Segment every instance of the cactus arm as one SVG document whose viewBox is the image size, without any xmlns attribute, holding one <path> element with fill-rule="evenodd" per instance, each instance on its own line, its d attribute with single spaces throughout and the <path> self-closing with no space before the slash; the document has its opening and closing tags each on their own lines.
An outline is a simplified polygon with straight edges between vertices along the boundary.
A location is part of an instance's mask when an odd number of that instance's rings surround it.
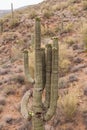
<svg viewBox="0 0 87 130">
<path fill-rule="evenodd" d="M 45 122 L 46 121 L 50 120 L 55 113 L 56 111 L 57 106 L 58 94 L 58 42 L 57 44 L 58 40 L 57 37 L 55 40 L 54 38 L 54 46 L 52 50 L 52 68 L 51 83 L 51 95 L 50 102 L 50 106 L 47 112 L 44 117 Z"/>
<path fill-rule="evenodd" d="M 35 82 L 33 78 L 31 76 L 29 72 L 29 67 L 28 60 L 29 62 L 28 57 L 28 51 L 26 49 L 24 52 L 24 65 L 25 75 L 26 81 L 32 83 L 33 84 Z"/>
<path fill-rule="evenodd" d="M 32 95 L 32 93 L 29 89 L 24 95 L 21 101 L 21 113 L 24 118 L 30 120 L 31 119 L 31 115 L 29 115 L 28 104 L 29 99 Z"/>
<path fill-rule="evenodd" d="M 49 44 L 46 45 L 47 50 L 46 57 L 46 85 L 45 89 L 46 87 L 45 101 L 44 106 L 45 108 L 49 108 L 50 104 L 50 100 L 51 86 L 51 77 L 52 63 L 52 46 Z"/>
<path fill-rule="evenodd" d="M 0 32 L 2 35 L 3 29 L 3 20 L 1 20 L 0 23 Z"/>
<path fill-rule="evenodd" d="M 42 74 L 43 78 L 42 76 L 43 80 L 43 90 L 45 88 L 46 80 L 46 70 L 45 57 L 45 49 L 43 48 L 41 48 L 42 54 Z"/>
</svg>

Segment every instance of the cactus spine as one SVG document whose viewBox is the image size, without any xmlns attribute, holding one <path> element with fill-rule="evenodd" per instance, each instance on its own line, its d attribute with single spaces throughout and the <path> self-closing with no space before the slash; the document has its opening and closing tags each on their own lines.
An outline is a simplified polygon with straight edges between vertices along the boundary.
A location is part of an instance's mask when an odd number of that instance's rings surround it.
<svg viewBox="0 0 87 130">
<path fill-rule="evenodd" d="M 53 48 L 52 46 L 48 44 L 46 48 L 47 48 L 46 50 L 41 48 L 41 34 L 40 19 L 38 18 L 36 18 L 35 25 L 35 83 L 33 91 L 33 103 L 32 107 L 33 112 L 32 121 L 32 130 L 45 130 L 44 125 L 44 123 L 52 118 L 56 111 L 57 106 L 58 94 L 58 55 L 58 38 L 54 38 L 53 41 Z M 46 91 L 45 97 L 45 101 L 43 104 L 42 100 L 42 96 L 44 88 Z M 23 110 L 23 107 L 24 107 L 25 110 L 25 106 L 27 111 L 27 105 L 23 105 L 24 99 L 21 106 L 21 109 Z M 27 60 L 26 64 L 27 64 L 28 60 L 25 56 L 29 54 L 27 52 L 26 55 L 23 57 Z M 23 111 L 22 112 L 22 114 L 26 119 L 27 115 L 25 117 Z M 25 65 L 25 71 L 28 66 L 28 65 Z M 27 94 L 25 94 L 24 96 L 26 100 L 27 99 L 25 95 L 29 95 Z M 24 102 L 26 102 L 25 104 L 28 102 L 26 101 Z"/>
</svg>

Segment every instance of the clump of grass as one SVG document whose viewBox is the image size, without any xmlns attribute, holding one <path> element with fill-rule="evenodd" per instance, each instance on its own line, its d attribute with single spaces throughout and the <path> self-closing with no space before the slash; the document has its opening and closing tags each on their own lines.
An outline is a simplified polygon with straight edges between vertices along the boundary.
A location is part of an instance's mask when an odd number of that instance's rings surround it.
<svg viewBox="0 0 87 130">
<path fill-rule="evenodd" d="M 37 12 L 34 10 L 33 9 L 29 15 L 29 18 L 34 19 L 36 16 L 37 18 Z"/>
<path fill-rule="evenodd" d="M 63 31 L 63 32 L 68 33 L 70 33 L 73 29 L 73 24 L 72 23 L 68 23 L 65 27 Z"/>
<path fill-rule="evenodd" d="M 59 52 L 59 70 L 60 74 L 64 74 L 68 72 L 70 64 L 70 62 L 68 58 L 68 53 L 67 46 L 64 44 L 60 45 L 59 49 L 60 47 Z"/>
<path fill-rule="evenodd" d="M 21 59 L 23 55 L 21 51 L 21 48 L 19 48 L 19 45 L 15 45 L 11 47 L 11 52 L 10 56 L 11 58 L 11 62 L 14 62 L 16 60 Z"/>
<path fill-rule="evenodd" d="M 84 24 L 82 30 L 82 37 L 85 49 L 87 50 L 87 24 Z"/>
<path fill-rule="evenodd" d="M 82 2 L 83 8 L 85 10 L 87 10 L 87 0 L 85 0 Z"/>
<path fill-rule="evenodd" d="M 3 105 L 0 105 L 0 113 L 4 112 L 3 111 Z"/>
<path fill-rule="evenodd" d="M 4 95 L 14 95 L 16 91 L 16 90 L 15 86 L 10 86 L 12 85 L 8 86 L 5 88 L 4 89 L 3 93 L 4 91 Z"/>
<path fill-rule="evenodd" d="M 52 11 L 48 9 L 44 9 L 43 12 L 43 17 L 47 18 L 48 20 L 53 14 L 53 12 Z"/>
<path fill-rule="evenodd" d="M 66 119 L 70 121 L 71 120 L 72 120 L 76 113 L 77 109 L 78 98 L 77 97 L 77 92 L 73 92 L 75 91 L 71 92 L 67 94 L 62 97 L 59 98 L 59 103 L 64 115 Z"/>
<path fill-rule="evenodd" d="M 73 16 L 74 14 L 74 16 L 78 15 L 78 10 L 77 6 L 69 6 L 69 9 Z"/>
<path fill-rule="evenodd" d="M 13 28 L 17 27 L 19 24 L 20 23 L 18 19 L 12 19 L 10 23 L 10 27 Z"/>
<path fill-rule="evenodd" d="M 61 8 L 61 6 L 59 5 L 53 5 L 52 8 L 53 11 L 59 11 Z"/>
<path fill-rule="evenodd" d="M 75 42 L 76 41 L 72 38 L 74 37 L 69 37 L 66 39 L 66 43 L 70 46 L 72 46 Z"/>
</svg>

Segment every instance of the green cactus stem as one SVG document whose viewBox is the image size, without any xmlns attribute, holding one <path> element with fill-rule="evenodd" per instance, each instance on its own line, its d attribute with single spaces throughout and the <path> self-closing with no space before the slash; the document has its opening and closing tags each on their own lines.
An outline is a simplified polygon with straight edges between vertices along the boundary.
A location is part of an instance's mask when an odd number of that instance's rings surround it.
<svg viewBox="0 0 87 130">
<path fill-rule="evenodd" d="M 56 111 L 57 106 L 58 94 L 58 55 L 59 57 L 58 50 L 58 39 L 56 39 L 58 38 L 54 39 L 54 43 L 55 47 L 53 47 L 52 52 L 52 68 L 51 83 L 51 91 L 50 102 L 50 106 L 47 112 L 44 117 L 44 120 L 47 121 L 51 119 L 55 113 Z"/>
<path fill-rule="evenodd" d="M 24 95 L 21 101 L 21 113 L 24 118 L 28 120 L 31 120 L 32 116 L 29 114 L 28 105 L 29 99 L 32 95 L 32 93 L 29 89 Z"/>
<path fill-rule="evenodd" d="M 1 20 L 0 23 L 0 32 L 2 35 L 3 31 L 3 20 Z"/>
<path fill-rule="evenodd" d="M 45 96 L 46 94 L 45 99 L 44 107 L 46 108 L 49 108 L 50 104 L 50 100 L 51 86 L 51 78 L 52 64 L 52 46 L 49 44 L 46 45 L 47 50 L 46 55 L 46 87 L 45 88 L 46 92 Z"/>
<path fill-rule="evenodd" d="M 14 18 L 14 14 L 13 7 L 13 3 L 11 3 L 11 11 L 12 21 Z"/>
<path fill-rule="evenodd" d="M 42 54 L 42 68 L 43 80 L 43 90 L 45 88 L 46 80 L 46 67 L 45 54 L 45 48 L 41 48 L 42 52 L 41 50 Z"/>
<path fill-rule="evenodd" d="M 28 57 L 29 59 L 28 55 L 28 51 L 26 49 L 24 52 L 24 66 L 25 76 L 26 82 L 29 82 L 33 84 L 34 82 L 34 80 L 31 76 L 29 72 L 29 62 Z"/>
<path fill-rule="evenodd" d="M 35 38 L 33 34 L 31 36 L 31 45 L 33 49 L 34 47 L 35 43 L 34 45 L 35 39 Z"/>
</svg>

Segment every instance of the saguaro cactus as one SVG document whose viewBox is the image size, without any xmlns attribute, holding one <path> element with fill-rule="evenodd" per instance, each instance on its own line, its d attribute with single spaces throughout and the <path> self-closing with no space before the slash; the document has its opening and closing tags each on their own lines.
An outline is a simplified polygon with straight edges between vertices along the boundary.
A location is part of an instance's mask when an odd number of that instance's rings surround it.
<svg viewBox="0 0 87 130">
<path fill-rule="evenodd" d="M 58 94 L 58 55 L 59 50 L 58 47 L 58 38 L 54 38 L 53 41 L 53 46 L 48 44 L 46 47 L 46 50 L 41 48 L 41 36 L 40 19 L 38 18 L 36 18 L 35 24 L 35 83 L 33 91 L 33 99 L 32 108 L 32 112 L 29 112 L 27 104 L 28 104 L 28 98 L 30 98 L 30 91 L 27 91 L 23 97 L 21 104 L 21 112 L 24 117 L 24 118 L 31 119 L 32 117 L 32 130 L 45 130 L 44 123 L 52 118 L 56 111 L 57 106 Z M 46 92 L 45 97 L 45 101 L 43 104 L 42 100 L 42 96 L 43 92 L 44 88 Z M 31 80 L 29 72 L 28 70 L 26 74 L 26 71 L 25 73 L 30 82 L 34 80 Z M 28 57 L 28 55 L 27 51 L 24 57 L 25 59 L 24 61 L 29 60 L 26 58 L 26 54 Z M 27 67 L 28 68 L 27 62 L 24 63 L 26 63 L 25 67 L 25 71 Z M 28 74 L 29 76 L 27 76 Z"/>
<path fill-rule="evenodd" d="M 13 3 L 11 3 L 11 15 L 13 21 L 14 19 L 14 14 L 13 7 Z"/>
<path fill-rule="evenodd" d="M 3 20 L 0 20 L 0 32 L 2 35 L 3 31 Z"/>
</svg>

